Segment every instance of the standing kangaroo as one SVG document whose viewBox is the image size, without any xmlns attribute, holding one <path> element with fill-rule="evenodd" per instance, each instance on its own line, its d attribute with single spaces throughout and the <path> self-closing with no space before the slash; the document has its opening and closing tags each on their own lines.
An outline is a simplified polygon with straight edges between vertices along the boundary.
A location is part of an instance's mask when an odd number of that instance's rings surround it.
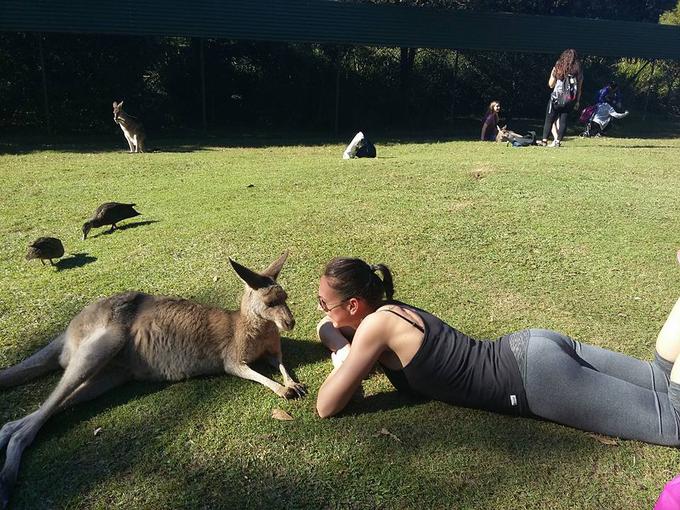
<svg viewBox="0 0 680 510">
<path fill-rule="evenodd" d="M 234 270 L 246 284 L 239 311 L 226 311 L 220 308 L 204 306 L 181 298 L 149 295 L 139 292 L 129 292 L 102 299 L 86 307 L 72 319 L 65 332 L 61 333 L 47 346 L 22 362 L 0 372 L 0 389 L 21 384 L 60 367 L 65 370 L 56 387 L 38 410 L 22 418 L 4 425 L 0 432 L 0 449 L 7 448 L 5 465 L 0 474 L 0 508 L 5 508 L 17 476 L 22 453 L 32 442 L 38 431 L 51 416 L 67 407 L 93 398 L 130 380 L 178 381 L 190 377 L 224 372 L 261 383 L 285 399 L 305 396 L 306 388 L 292 379 L 283 365 L 279 330 L 292 330 L 295 321 L 286 301 L 288 296 L 276 279 L 287 257 L 287 251 L 261 273 L 257 273 L 229 259 Z M 264 356 L 283 375 L 284 386 L 249 368 L 249 363 Z"/>
<path fill-rule="evenodd" d="M 138 152 L 144 152 L 144 148 L 145 134 L 143 126 L 135 117 L 129 115 L 122 110 L 123 100 L 119 103 L 113 101 L 113 116 L 114 122 L 120 126 L 129 145 L 129 153 Z"/>
</svg>

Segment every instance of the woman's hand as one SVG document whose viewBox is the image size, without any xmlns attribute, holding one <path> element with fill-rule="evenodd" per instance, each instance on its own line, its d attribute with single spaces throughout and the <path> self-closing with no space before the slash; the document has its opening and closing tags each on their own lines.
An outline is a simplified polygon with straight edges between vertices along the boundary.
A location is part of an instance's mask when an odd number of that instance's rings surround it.
<svg viewBox="0 0 680 510">
<path fill-rule="evenodd" d="M 339 368 L 349 355 L 350 351 L 350 344 L 348 344 L 336 351 L 331 353 L 331 358 L 334 368 Z"/>
<path fill-rule="evenodd" d="M 354 333 L 344 328 L 339 329 L 335 328 L 328 317 L 324 317 L 317 325 L 317 335 L 322 344 L 333 353 L 336 352 L 349 344 Z"/>
</svg>

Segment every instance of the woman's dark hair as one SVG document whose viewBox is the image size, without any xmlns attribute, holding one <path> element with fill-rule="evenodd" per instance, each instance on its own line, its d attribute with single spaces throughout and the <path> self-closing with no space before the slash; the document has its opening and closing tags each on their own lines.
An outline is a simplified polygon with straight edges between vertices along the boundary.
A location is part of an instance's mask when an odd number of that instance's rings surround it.
<svg viewBox="0 0 680 510">
<path fill-rule="evenodd" d="M 555 65 L 555 77 L 560 80 L 564 79 L 566 75 L 580 76 L 581 72 L 581 65 L 576 50 L 572 49 L 567 49 L 562 52 Z"/>
<path fill-rule="evenodd" d="M 388 267 L 382 264 L 370 265 L 358 258 L 336 257 L 327 264 L 323 275 L 329 279 L 329 285 L 338 292 L 343 299 L 348 299 L 352 297 L 362 297 L 370 304 L 376 306 L 382 302 L 384 295 L 386 300 L 392 300 L 394 292 L 392 275 Z M 382 272 L 382 279 L 377 275 L 376 271 Z"/>
</svg>

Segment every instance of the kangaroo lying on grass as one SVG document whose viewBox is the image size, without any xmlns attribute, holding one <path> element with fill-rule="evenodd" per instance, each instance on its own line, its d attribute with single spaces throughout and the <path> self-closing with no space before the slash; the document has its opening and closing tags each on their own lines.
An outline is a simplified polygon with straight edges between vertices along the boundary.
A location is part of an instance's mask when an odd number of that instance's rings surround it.
<svg viewBox="0 0 680 510">
<path fill-rule="evenodd" d="M 0 508 L 5 508 L 17 476 L 22 453 L 32 442 L 39 429 L 51 416 L 67 407 L 93 398 L 130 380 L 176 381 L 190 377 L 224 372 L 261 383 L 285 399 L 305 396 L 306 388 L 292 379 L 283 365 L 279 330 L 292 330 L 295 320 L 286 303 L 287 294 L 276 280 L 289 252 L 285 252 L 262 273 L 257 273 L 229 259 L 233 268 L 246 285 L 239 311 L 230 311 L 198 304 L 184 299 L 129 292 L 102 299 L 86 307 L 72 319 L 65 332 L 61 333 L 47 346 L 22 362 L 0 372 L 0 389 L 21 384 L 60 367 L 64 368 L 63 376 L 53 391 L 39 409 L 23 418 L 6 424 L 0 431 L 0 450 L 7 447 L 5 464 L 0 476 Z M 284 386 L 251 369 L 248 364 L 264 356 L 282 373 Z"/>
<path fill-rule="evenodd" d="M 522 146 L 534 145 L 536 133 L 533 131 L 529 131 L 526 135 L 522 135 L 506 128 L 508 126 L 498 127 L 498 133 L 496 139 L 497 142 L 505 142 L 516 143 Z"/>
</svg>

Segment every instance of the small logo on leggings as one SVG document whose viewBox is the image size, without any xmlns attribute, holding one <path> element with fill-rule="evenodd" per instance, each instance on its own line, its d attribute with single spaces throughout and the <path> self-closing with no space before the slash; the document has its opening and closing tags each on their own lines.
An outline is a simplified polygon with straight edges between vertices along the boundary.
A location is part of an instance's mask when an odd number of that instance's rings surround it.
<svg viewBox="0 0 680 510">
<path fill-rule="evenodd" d="M 510 400 L 511 406 L 517 406 L 518 404 L 516 395 L 512 394 L 514 395 L 510 395 Z"/>
</svg>

